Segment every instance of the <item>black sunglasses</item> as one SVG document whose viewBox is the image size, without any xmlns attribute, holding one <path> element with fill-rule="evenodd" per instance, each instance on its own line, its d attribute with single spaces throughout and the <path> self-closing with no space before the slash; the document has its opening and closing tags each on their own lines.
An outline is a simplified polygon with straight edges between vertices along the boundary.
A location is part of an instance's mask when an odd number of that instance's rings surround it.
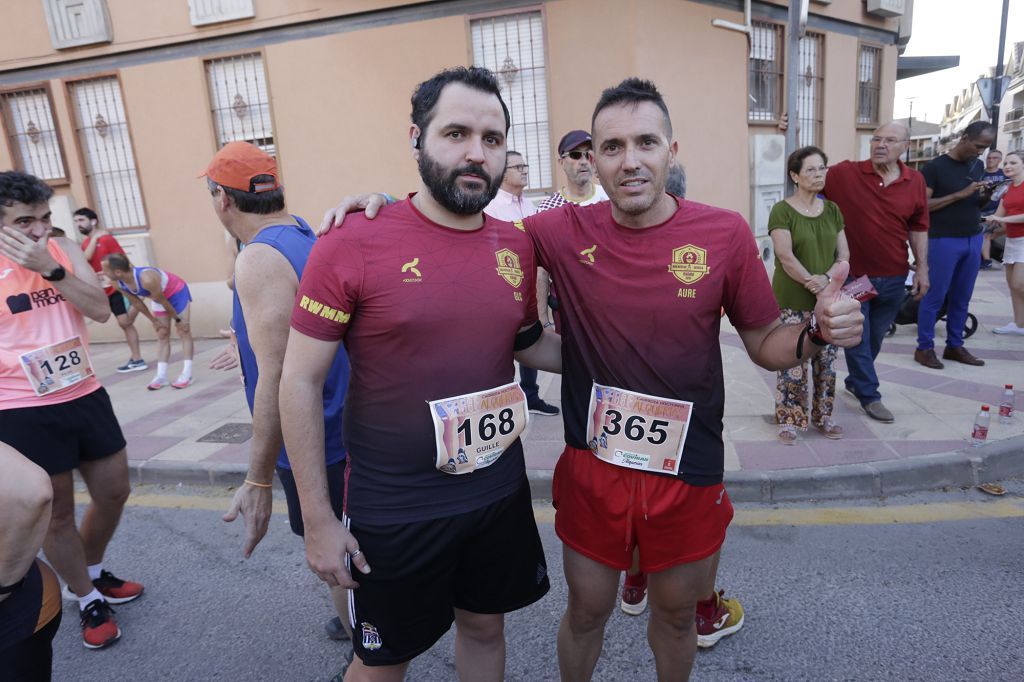
<svg viewBox="0 0 1024 682">
<path fill-rule="evenodd" d="M 575 161 L 579 160 L 585 156 L 590 159 L 593 153 L 589 151 L 583 151 L 573 150 L 562 155 L 562 158 L 568 157 Z"/>
</svg>

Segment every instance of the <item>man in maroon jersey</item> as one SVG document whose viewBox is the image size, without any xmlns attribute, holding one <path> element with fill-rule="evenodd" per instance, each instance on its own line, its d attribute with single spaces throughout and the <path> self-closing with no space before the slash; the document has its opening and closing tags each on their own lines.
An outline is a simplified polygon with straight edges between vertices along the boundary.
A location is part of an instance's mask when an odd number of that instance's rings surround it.
<svg viewBox="0 0 1024 682">
<path fill-rule="evenodd" d="M 349 587 L 355 659 L 346 680 L 402 680 L 409 661 L 432 646 L 456 622 L 456 667 L 461 679 L 502 680 L 505 672 L 504 614 L 535 602 L 549 590 L 546 563 L 534 518 L 520 437 L 529 417 L 526 397 L 514 378 L 513 359 L 547 371 L 558 371 L 561 362 L 558 336 L 543 330 L 536 314 L 534 250 L 525 232 L 481 213 L 496 193 L 504 173 L 509 117 L 493 74 L 482 68 L 449 69 L 421 84 L 414 93 L 410 141 L 422 180 L 418 193 L 383 210 L 375 225 L 355 216 L 346 227 L 321 239 L 312 251 L 300 284 L 282 374 L 280 404 L 283 432 L 301 502 L 309 565 L 327 584 Z M 345 526 L 331 512 L 324 476 L 322 393 L 325 376 L 342 340 L 350 358 L 351 372 L 343 419 L 348 456 Z"/>
<path fill-rule="evenodd" d="M 753 362 L 769 370 L 791 367 L 830 342 L 845 347 L 859 343 L 863 319 L 857 301 L 838 296 L 847 269 L 819 296 L 812 325 L 784 325 L 750 229 L 741 215 L 665 194 L 665 182 L 677 151 L 667 107 L 653 84 L 633 77 L 604 92 L 593 115 L 595 162 L 611 201 L 588 206 L 567 205 L 523 220 L 539 259 L 567 300 L 563 313 L 563 414 L 567 444 L 554 473 L 553 496 L 570 600 L 557 637 L 562 679 L 590 680 L 601 650 L 605 625 L 614 607 L 620 572 L 630 567 L 634 547 L 640 547 L 640 568 L 649 575 L 650 615 L 648 635 L 660 679 L 688 679 L 696 649 L 695 617 L 729 619 L 718 598 L 704 594 L 733 512 L 722 483 L 724 470 L 723 424 L 724 384 L 720 344 L 720 311 L 724 308 Z M 382 201 L 364 196 L 343 201 L 324 221 L 329 225 L 352 206 L 367 205 L 368 216 Z"/>
</svg>

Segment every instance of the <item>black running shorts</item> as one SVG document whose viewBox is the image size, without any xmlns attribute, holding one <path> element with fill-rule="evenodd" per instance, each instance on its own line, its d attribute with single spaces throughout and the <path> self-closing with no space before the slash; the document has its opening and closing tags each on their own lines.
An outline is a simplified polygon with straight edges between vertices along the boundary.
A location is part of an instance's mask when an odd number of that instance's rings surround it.
<svg viewBox="0 0 1024 682">
<path fill-rule="evenodd" d="M 304 536 L 304 523 L 302 517 L 302 511 L 293 473 L 290 469 L 278 466 L 276 470 L 280 481 L 285 492 L 290 526 L 293 533 L 299 536 Z M 326 476 L 332 510 L 339 521 L 343 520 L 344 504 L 344 473 L 346 461 L 342 460 L 326 467 Z"/>
<path fill-rule="evenodd" d="M 355 654 L 368 666 L 396 665 L 410 660 L 431 647 L 452 627 L 455 608 L 479 614 L 503 614 L 528 606 L 543 597 L 550 588 L 543 549 L 534 517 L 529 486 L 525 479 L 517 492 L 486 507 L 451 517 L 402 524 L 370 525 L 348 518 L 349 526 L 373 571 L 367 575 L 353 569 L 354 579 L 361 586 L 350 592 L 349 609 L 353 624 L 353 642 Z"/>
<path fill-rule="evenodd" d="M 62 473 L 77 468 L 80 462 L 98 460 L 114 455 L 126 447 L 126 442 L 106 390 L 102 388 L 74 400 L 54 405 L 0 410 L 0 439 L 20 452 L 51 475 Z"/>
<path fill-rule="evenodd" d="M 118 316 L 127 314 L 127 308 L 124 296 L 118 291 L 116 290 L 108 296 L 108 301 L 111 312 L 115 317 Z"/>
</svg>

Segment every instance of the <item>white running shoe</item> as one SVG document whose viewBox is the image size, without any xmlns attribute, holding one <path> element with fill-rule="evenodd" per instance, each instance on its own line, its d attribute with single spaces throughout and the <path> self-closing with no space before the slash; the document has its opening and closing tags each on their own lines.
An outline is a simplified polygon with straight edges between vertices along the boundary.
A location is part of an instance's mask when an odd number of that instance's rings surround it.
<svg viewBox="0 0 1024 682">
<path fill-rule="evenodd" d="M 1011 322 L 1002 327 L 993 328 L 993 333 L 1004 335 L 1019 335 L 1024 336 L 1024 328 L 1018 326 L 1013 322 Z"/>
</svg>

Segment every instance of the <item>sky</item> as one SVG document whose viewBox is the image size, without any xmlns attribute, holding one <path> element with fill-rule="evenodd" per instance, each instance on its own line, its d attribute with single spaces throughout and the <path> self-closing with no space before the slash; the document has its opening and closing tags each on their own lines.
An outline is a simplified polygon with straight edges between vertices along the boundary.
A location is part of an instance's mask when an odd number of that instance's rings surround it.
<svg viewBox="0 0 1024 682">
<path fill-rule="evenodd" d="M 934 123 L 940 123 L 946 104 L 996 63 L 1003 0 L 914 0 L 912 34 L 904 56 L 923 56 L 960 55 L 960 67 L 898 81 L 895 88 L 894 118 L 907 118 L 911 104 L 908 98 L 915 98 L 912 105 L 914 118 Z M 1024 41 L 1024 0 L 1010 0 L 1004 61 L 1015 42 Z"/>
</svg>

